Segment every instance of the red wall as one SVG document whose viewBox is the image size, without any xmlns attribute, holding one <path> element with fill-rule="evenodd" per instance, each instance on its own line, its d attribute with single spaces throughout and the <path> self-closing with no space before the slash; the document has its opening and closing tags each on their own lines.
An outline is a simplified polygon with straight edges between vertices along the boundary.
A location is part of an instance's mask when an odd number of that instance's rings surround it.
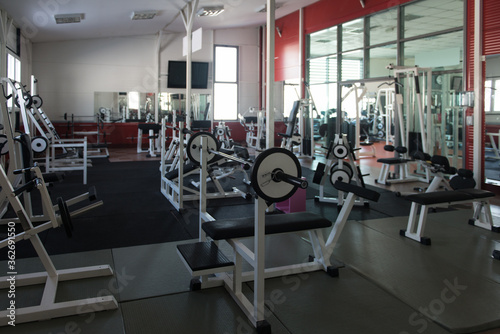
<svg viewBox="0 0 500 334">
<path fill-rule="evenodd" d="M 105 123 L 100 133 L 106 133 L 105 142 L 111 147 L 133 147 L 137 145 L 138 123 L 130 122 L 132 123 Z M 243 144 L 246 142 L 246 133 L 242 125 L 238 122 L 224 122 L 230 128 L 233 141 Z M 57 133 L 63 138 L 71 138 L 72 130 L 68 127 L 68 123 L 54 123 Z M 78 132 L 86 131 L 84 132 L 97 131 L 97 127 L 96 123 L 75 123 L 73 127 L 73 131 Z M 286 132 L 286 125 L 282 122 L 275 122 L 275 142 L 278 147 L 281 142 L 281 138 L 276 134 Z M 87 139 L 89 143 L 97 143 L 97 135 L 87 135 Z M 104 137 L 100 136 L 100 143 L 104 143 Z M 167 130 L 167 136 L 171 135 L 171 130 Z M 143 140 L 144 145 L 147 145 L 146 140 Z"/>
<path fill-rule="evenodd" d="M 481 53 L 484 55 L 489 55 L 500 54 L 500 2 L 497 0 L 483 0 L 483 49 Z M 474 91 L 474 4 L 475 0 L 467 0 L 467 36 L 465 49 L 467 50 L 466 71 L 466 90 L 470 91 Z M 469 169 L 473 169 L 473 146 L 474 138 L 473 134 L 474 126 L 466 126 L 466 136 L 465 167 Z M 485 124 L 483 119 L 483 123 L 479 125 L 481 127 L 482 139 L 485 135 Z M 473 116 L 473 108 L 468 108 L 466 112 L 466 116 Z M 484 111 L 484 101 L 474 101 L 481 104 L 480 110 Z M 481 156 L 484 164 L 484 146 L 483 144 Z M 485 63 L 482 63 L 483 78 L 485 73 Z"/>
</svg>

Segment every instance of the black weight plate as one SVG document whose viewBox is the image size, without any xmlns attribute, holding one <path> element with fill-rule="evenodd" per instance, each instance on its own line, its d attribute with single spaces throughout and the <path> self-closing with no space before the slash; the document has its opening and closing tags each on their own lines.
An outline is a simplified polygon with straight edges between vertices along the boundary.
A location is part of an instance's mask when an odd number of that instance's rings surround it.
<svg viewBox="0 0 500 334">
<path fill-rule="evenodd" d="M 317 166 L 316 170 L 314 174 L 312 182 L 316 184 L 320 184 L 324 174 L 325 164 L 323 163 L 318 163 Z"/>
<path fill-rule="evenodd" d="M 43 105 L 43 101 L 41 97 L 38 95 L 33 95 L 32 97 L 33 105 L 38 108 L 39 108 Z"/>
<path fill-rule="evenodd" d="M 2 134 L 0 134 L 0 155 L 4 155 L 8 153 L 9 152 L 8 139 L 6 135 Z"/>
<path fill-rule="evenodd" d="M 272 180 L 272 172 L 278 168 L 282 169 L 284 173 L 299 178 L 301 177 L 301 167 L 297 157 L 293 153 L 286 149 L 282 148 L 270 148 L 259 154 L 255 160 L 251 175 L 251 184 L 257 195 L 264 199 L 268 203 L 282 202 L 289 198 L 294 194 L 298 187 L 285 182 L 276 182 Z"/>
</svg>

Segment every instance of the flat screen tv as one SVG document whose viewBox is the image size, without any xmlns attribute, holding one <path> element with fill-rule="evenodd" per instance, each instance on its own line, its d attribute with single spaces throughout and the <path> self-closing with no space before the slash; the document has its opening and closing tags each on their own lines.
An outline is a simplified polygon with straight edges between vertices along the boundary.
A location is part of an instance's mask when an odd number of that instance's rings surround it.
<svg viewBox="0 0 500 334">
<path fill-rule="evenodd" d="M 167 88 L 186 88 L 186 61 L 169 61 L 168 66 L 168 73 Z M 191 88 L 196 89 L 207 89 L 208 83 L 208 78 L 209 62 L 191 62 L 192 66 L 192 77 Z"/>
</svg>

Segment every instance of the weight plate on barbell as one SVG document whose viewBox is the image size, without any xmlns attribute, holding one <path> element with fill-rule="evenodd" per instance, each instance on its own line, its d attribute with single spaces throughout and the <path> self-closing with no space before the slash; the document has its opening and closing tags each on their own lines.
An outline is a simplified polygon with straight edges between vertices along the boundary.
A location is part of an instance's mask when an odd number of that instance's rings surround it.
<svg viewBox="0 0 500 334">
<path fill-rule="evenodd" d="M 348 149 L 345 145 L 341 145 L 339 144 L 334 146 L 332 152 L 334 156 L 338 159 L 344 159 L 348 154 Z"/>
<path fill-rule="evenodd" d="M 381 130 L 379 132 L 378 130 L 377 136 L 380 138 L 384 138 L 385 136 L 385 132 Z"/>
<path fill-rule="evenodd" d="M 220 143 L 212 133 L 206 132 L 198 132 L 193 134 L 188 141 L 187 148 L 187 155 L 190 160 L 194 165 L 199 166 L 200 164 L 200 152 L 199 147 L 201 146 L 201 142 L 202 136 L 207 136 L 207 141 L 208 149 L 211 150 L 218 151 L 220 148 Z M 215 153 L 209 153 L 207 161 L 210 163 L 214 162 L 218 157 Z"/>
<path fill-rule="evenodd" d="M 342 167 L 341 169 L 339 163 L 334 163 L 330 171 L 330 181 L 332 185 L 334 185 L 336 181 L 342 181 L 340 182 L 350 183 L 352 178 L 354 174 L 353 170 L 350 164 L 346 162 L 342 162 Z"/>
<path fill-rule="evenodd" d="M 34 137 L 31 141 L 31 145 L 33 152 L 38 153 L 42 153 L 46 150 L 48 146 L 48 142 L 46 138 L 41 136 L 36 136 L 38 137 Z"/>
<path fill-rule="evenodd" d="M 378 123 L 377 126 L 378 129 L 381 130 L 384 128 L 384 124 L 382 123 Z"/>
<path fill-rule="evenodd" d="M 8 139 L 6 135 L 2 134 L 0 134 L 0 155 L 4 155 L 8 153 L 9 152 Z"/>
<path fill-rule="evenodd" d="M 255 160 L 251 175 L 251 184 L 257 195 L 267 202 L 275 203 L 284 201 L 289 198 L 294 194 L 298 187 L 285 182 L 277 182 L 272 180 L 272 172 L 279 168 L 286 174 L 299 178 L 301 177 L 301 167 L 297 157 L 293 153 L 286 149 L 282 148 L 270 148 L 259 154 Z"/>
<path fill-rule="evenodd" d="M 32 101 L 33 105 L 37 107 L 38 108 L 40 108 L 42 106 L 43 102 L 42 98 L 38 95 L 33 95 L 32 97 Z"/>
</svg>

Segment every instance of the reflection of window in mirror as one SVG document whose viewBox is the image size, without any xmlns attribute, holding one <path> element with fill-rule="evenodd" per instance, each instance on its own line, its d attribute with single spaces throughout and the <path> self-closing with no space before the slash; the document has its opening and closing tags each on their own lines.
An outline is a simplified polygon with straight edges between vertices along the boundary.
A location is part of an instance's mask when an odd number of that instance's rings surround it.
<svg viewBox="0 0 500 334">
<path fill-rule="evenodd" d="M 136 119 L 138 118 L 139 104 L 139 93 L 137 92 L 130 92 L 128 96 L 128 102 L 130 114 L 130 118 L 132 119 Z"/>
<path fill-rule="evenodd" d="M 500 78 L 492 78 L 485 80 L 485 92 L 484 90 L 485 98 L 485 112 L 500 112 Z"/>
</svg>

